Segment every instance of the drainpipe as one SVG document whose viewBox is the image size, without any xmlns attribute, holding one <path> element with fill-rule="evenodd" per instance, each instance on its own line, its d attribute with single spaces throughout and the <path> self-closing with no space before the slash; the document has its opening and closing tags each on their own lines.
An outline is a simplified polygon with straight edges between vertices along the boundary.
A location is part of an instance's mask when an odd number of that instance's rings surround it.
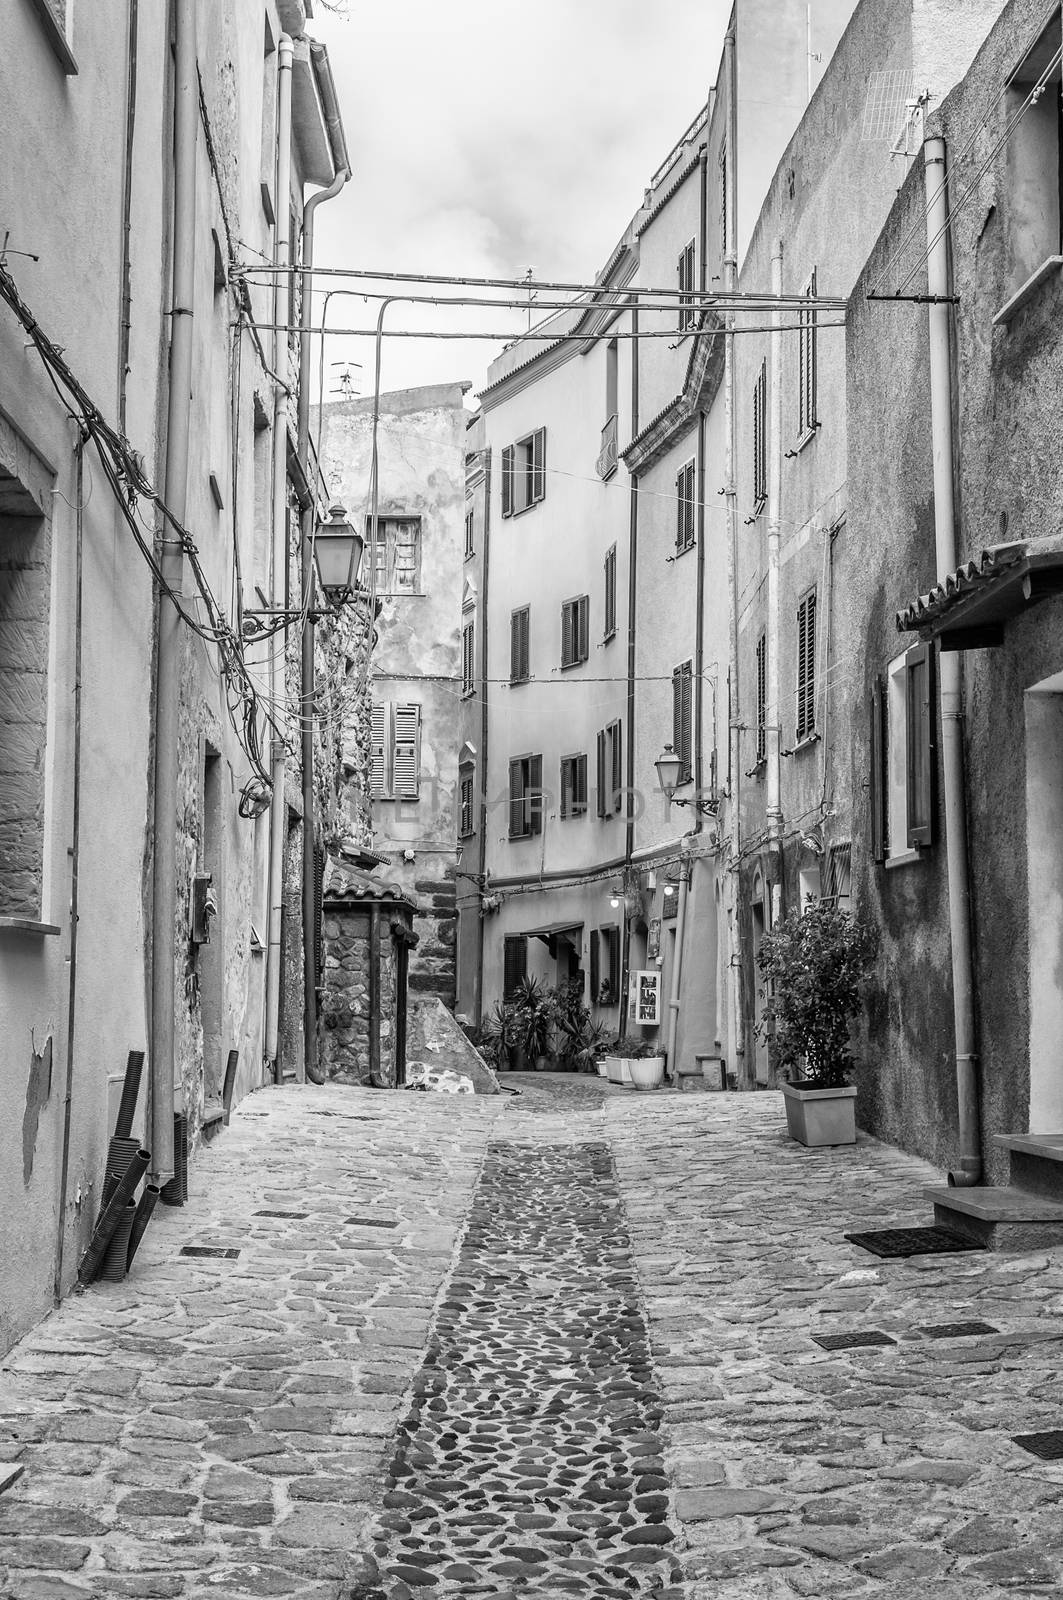
<svg viewBox="0 0 1063 1600">
<path fill-rule="evenodd" d="M 304 955 L 304 1062 L 306 1078 L 315 1083 L 325 1083 L 325 1075 L 317 1061 L 317 974 L 315 968 L 316 897 L 315 892 L 314 761 L 315 627 L 307 622 L 302 631 L 300 708 L 302 773 L 303 831 L 302 912 Z M 305 476 L 309 479 L 310 339 L 315 212 L 318 206 L 338 195 L 351 176 L 351 172 L 335 90 L 325 47 L 314 45 L 312 55 L 331 143 L 336 173 L 331 185 L 308 198 L 303 211 L 303 251 L 297 439 L 297 455 Z M 300 592 L 304 601 L 311 595 L 313 580 L 314 498 L 303 508 L 300 521 Z"/>
<path fill-rule="evenodd" d="M 476 1025 L 481 1027 L 483 1016 L 483 973 L 485 938 L 485 921 L 482 904 L 486 883 L 487 817 L 489 765 L 489 707 L 488 698 L 489 662 L 489 586 L 492 472 L 492 455 L 489 446 L 482 452 L 484 472 L 484 510 L 483 553 L 481 577 L 481 615 L 483 620 L 480 643 L 481 683 L 481 723 L 480 798 L 477 871 L 478 875 L 477 914 Z"/>
<path fill-rule="evenodd" d="M 771 399 L 767 545 L 767 663 L 766 696 L 769 710 L 766 731 L 766 820 L 769 852 L 781 896 L 782 864 L 781 752 L 779 567 L 781 520 L 782 437 L 782 352 L 781 311 L 777 308 L 782 292 L 782 242 L 778 239 L 772 259 L 772 291 L 777 307 L 772 313 L 772 329 L 770 337 Z"/>
<path fill-rule="evenodd" d="M 154 840 L 152 934 L 150 1119 L 151 1137 L 151 1184 L 162 1186 L 174 1173 L 175 978 L 178 915 L 176 837 L 179 766 L 179 701 L 182 647 L 181 624 L 175 605 L 159 593 L 155 719 Z M 174 168 L 173 264 L 164 500 L 175 518 L 183 523 L 186 515 L 193 355 L 195 263 L 196 172 L 199 113 L 196 37 L 196 0 L 175 0 Z M 165 584 L 176 594 L 183 594 L 184 552 L 167 524 L 160 531 L 160 564 Z"/>
<path fill-rule="evenodd" d="M 622 968 L 620 993 L 621 1003 L 618 1032 L 621 1039 L 627 1036 L 627 997 L 630 973 L 631 918 L 627 911 L 626 898 L 635 839 L 636 702 L 637 582 L 638 522 L 638 475 L 631 473 L 629 488 L 629 511 L 626 717 L 627 721 L 624 881 L 625 912 L 623 926 Z M 634 307 L 631 314 L 632 331 L 631 350 L 631 438 L 637 436 L 639 421 L 638 309 Z"/>
<path fill-rule="evenodd" d="M 960 654 L 939 651 L 938 660 L 942 729 L 942 766 L 949 901 L 960 1158 L 958 1170 L 948 1172 L 948 1184 L 965 1188 L 979 1183 L 982 1175 L 980 1104 L 974 1016 L 974 991 L 963 744 L 964 736 L 963 691 Z M 949 277 L 946 154 L 943 138 L 927 138 L 925 145 L 927 208 L 930 379 L 937 577 L 940 583 L 957 567 L 957 546 L 954 501 L 954 459 L 949 310 L 944 298 L 950 291 Z"/>
<path fill-rule="evenodd" d="M 684 848 L 687 840 L 693 834 L 686 834 L 680 841 L 679 897 L 677 911 L 673 965 L 671 977 L 666 1066 L 666 1074 L 671 1081 L 677 1081 L 676 1050 L 683 961 L 683 954 L 690 868 L 690 860 Z"/>
<path fill-rule="evenodd" d="M 275 183 L 277 225 L 274 240 L 273 325 L 272 365 L 274 373 L 272 519 L 272 607 L 283 608 L 286 603 L 288 545 L 287 530 L 287 406 L 290 390 L 283 380 L 289 369 L 285 306 L 289 286 L 290 240 L 286 224 L 291 180 L 292 38 L 282 33 L 278 42 L 277 139 Z M 265 1060 L 272 1065 L 274 1082 L 282 1082 L 282 1065 L 278 1054 L 283 892 L 283 855 L 285 840 L 285 741 L 274 731 L 271 749 L 271 785 L 268 930 L 267 934 Z M 278 709 L 286 703 L 287 624 L 270 639 L 270 673 L 272 704 Z"/>
<path fill-rule="evenodd" d="M 725 499 L 727 530 L 727 578 L 729 621 L 728 744 L 730 932 L 729 966 L 732 994 L 736 1082 L 746 1087 L 745 1056 L 745 1013 L 743 1001 L 744 964 L 740 867 L 741 859 L 741 737 L 737 563 L 738 559 L 738 529 L 736 469 L 735 342 L 735 315 L 733 301 L 728 299 L 725 317 L 724 353 L 725 465 Z M 737 286 L 737 125 L 735 25 L 733 17 L 723 45 L 728 101 L 724 275 L 725 293 L 732 296 Z"/>
</svg>

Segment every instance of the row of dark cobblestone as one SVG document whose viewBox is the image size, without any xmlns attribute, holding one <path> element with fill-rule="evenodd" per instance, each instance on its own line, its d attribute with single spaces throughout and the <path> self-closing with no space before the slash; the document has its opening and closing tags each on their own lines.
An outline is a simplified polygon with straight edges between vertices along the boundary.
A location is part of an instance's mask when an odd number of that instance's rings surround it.
<svg viewBox="0 0 1063 1600">
<path fill-rule="evenodd" d="M 680 1576 L 674 1559 L 659 1426 L 661 1415 L 633 1263 L 608 1146 L 597 1143 L 528 1146 L 500 1142 L 489 1149 L 454 1274 L 440 1308 L 392 1463 L 375 1552 L 387 1579 L 378 1594 L 397 1600 L 429 1593 L 508 1597 L 512 1595 L 614 1597 L 661 1593 Z"/>
</svg>

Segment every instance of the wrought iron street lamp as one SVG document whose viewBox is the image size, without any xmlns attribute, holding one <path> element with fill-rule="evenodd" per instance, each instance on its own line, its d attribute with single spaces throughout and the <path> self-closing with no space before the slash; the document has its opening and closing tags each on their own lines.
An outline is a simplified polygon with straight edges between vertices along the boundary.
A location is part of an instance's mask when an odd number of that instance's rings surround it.
<svg viewBox="0 0 1063 1600">
<path fill-rule="evenodd" d="M 675 791 L 679 783 L 682 767 L 680 758 L 676 753 L 672 745 L 668 742 L 654 763 L 657 774 L 659 786 L 671 805 L 691 807 L 700 815 L 715 815 L 718 808 L 717 803 L 714 799 L 695 796 L 687 797 L 676 796 Z"/>
<path fill-rule="evenodd" d="M 364 538 L 349 522 L 345 508 L 334 503 L 326 521 L 319 524 L 313 541 L 318 585 L 326 603 L 325 611 L 309 609 L 305 614 L 307 621 L 316 622 L 327 616 L 338 616 L 344 606 L 359 593 L 358 580 L 365 544 Z M 284 623 L 304 617 L 303 609 L 263 608 L 244 608 L 242 632 L 245 638 L 253 639 L 276 630 L 278 619 Z"/>
</svg>

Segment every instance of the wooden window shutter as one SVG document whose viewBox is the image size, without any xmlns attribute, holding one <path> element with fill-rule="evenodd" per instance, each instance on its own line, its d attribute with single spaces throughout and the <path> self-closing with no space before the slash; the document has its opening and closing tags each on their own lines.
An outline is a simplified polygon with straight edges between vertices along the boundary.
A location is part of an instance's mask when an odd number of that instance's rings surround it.
<svg viewBox="0 0 1063 1600">
<path fill-rule="evenodd" d="M 909 649 L 905 661 L 907 732 L 907 848 L 927 847 L 933 843 L 934 827 L 934 757 L 936 713 L 933 678 L 933 647 L 924 643 Z"/>
<path fill-rule="evenodd" d="M 394 705 L 393 718 L 393 731 L 394 735 L 393 756 L 394 787 L 396 795 L 407 798 L 417 798 L 419 793 L 421 706 L 417 704 Z"/>
<path fill-rule="evenodd" d="M 574 770 L 574 761 L 570 758 L 562 758 L 560 765 L 560 781 L 559 814 L 560 819 L 565 820 L 572 810 Z"/>
<path fill-rule="evenodd" d="M 585 814 L 587 807 L 587 758 L 586 754 L 581 754 L 574 760 L 573 807 L 574 814 Z"/>
<path fill-rule="evenodd" d="M 313 851 L 313 891 L 314 903 L 313 948 L 314 974 L 315 984 L 320 986 L 322 970 L 322 920 L 323 882 L 325 859 L 325 851 L 316 844 Z"/>
<path fill-rule="evenodd" d="M 545 498 L 545 462 L 546 432 L 545 428 L 539 428 L 532 437 L 531 503 L 537 503 Z"/>
<path fill-rule="evenodd" d="M 581 662 L 586 661 L 589 656 L 589 597 L 585 595 L 580 598 L 577 603 L 576 632 L 577 660 Z"/>
<path fill-rule="evenodd" d="M 622 723 L 618 720 L 611 725 L 610 732 L 611 760 L 611 809 L 615 812 L 622 810 L 624 787 L 622 761 Z"/>
<path fill-rule="evenodd" d="M 600 986 L 600 955 L 598 930 L 592 930 L 590 937 L 590 996 L 592 1003 L 597 1003 Z"/>
<path fill-rule="evenodd" d="M 604 631 L 606 638 L 616 631 L 616 547 L 614 546 L 607 553 L 605 560 L 605 603 L 604 608 L 605 624 Z"/>
<path fill-rule="evenodd" d="M 797 717 L 796 736 L 798 740 L 808 737 L 815 730 L 816 611 L 816 593 L 813 589 L 802 601 L 798 609 Z"/>
<path fill-rule="evenodd" d="M 870 847 L 873 860 L 881 864 L 886 858 L 888 843 L 886 775 L 886 749 L 885 692 L 882 676 L 876 676 L 872 685 L 870 712 L 869 788 L 870 808 Z"/>
<path fill-rule="evenodd" d="M 756 648 L 757 696 L 756 759 L 758 764 L 766 760 L 766 733 L 767 689 L 766 680 L 767 648 L 766 635 L 762 634 L 758 640 Z"/>
<path fill-rule="evenodd" d="M 542 755 L 533 755 L 528 762 L 528 798 L 527 803 L 528 831 L 535 836 L 541 833 L 543 824 Z"/>
<path fill-rule="evenodd" d="M 512 760 L 509 764 L 509 838 L 522 837 L 525 833 L 525 809 L 524 764 L 522 760 Z"/>
<path fill-rule="evenodd" d="M 611 926 L 606 930 L 609 966 L 609 981 L 615 1002 L 620 997 L 621 963 L 620 958 L 620 929 L 615 926 Z"/>
<path fill-rule="evenodd" d="M 506 936 L 504 942 L 504 964 L 503 999 L 508 1001 L 514 998 L 519 987 L 526 977 L 527 963 L 527 939 L 523 936 Z"/>
<path fill-rule="evenodd" d="M 501 514 L 504 519 L 511 516 L 513 512 L 514 447 L 510 445 L 503 448 L 501 460 L 501 495 L 502 507 Z"/>
<path fill-rule="evenodd" d="M 529 677 L 529 612 L 526 608 L 511 614 L 511 664 L 510 675 L 512 681 L 522 681 Z"/>
<path fill-rule="evenodd" d="M 374 702 L 372 706 L 372 742 L 371 765 L 371 798 L 383 797 L 390 793 L 388 778 L 388 763 L 390 708 L 390 702 Z"/>
<path fill-rule="evenodd" d="M 561 663 L 563 667 L 573 664 L 577 658 L 575 649 L 574 638 L 575 608 L 572 602 L 565 602 L 562 606 L 562 632 Z"/>
<path fill-rule="evenodd" d="M 603 818 L 607 815 L 606 792 L 606 740 L 607 736 L 605 730 L 599 730 L 597 737 L 596 811 L 599 818 Z"/>
</svg>

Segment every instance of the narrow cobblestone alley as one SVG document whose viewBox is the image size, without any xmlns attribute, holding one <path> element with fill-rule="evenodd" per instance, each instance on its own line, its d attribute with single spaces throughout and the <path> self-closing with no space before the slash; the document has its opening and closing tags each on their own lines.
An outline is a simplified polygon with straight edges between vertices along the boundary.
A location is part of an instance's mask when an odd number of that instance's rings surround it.
<svg viewBox="0 0 1063 1600">
<path fill-rule="evenodd" d="M 639 1095 L 586 1080 L 511 1080 L 528 1092 L 494 1099 L 293 1087 L 256 1094 L 194 1165 L 189 1206 L 157 1213 L 130 1279 L 73 1297 L 6 1358 L 0 1390 L 0 1592 L 6 1600 L 271 1596 L 307 1600 L 655 1594 L 685 1600 L 851 1595 L 944 1600 L 1063 1592 L 1063 1465 L 1032 1456 L 1014 1437 L 1063 1426 L 1059 1387 L 1063 1252 L 1008 1256 L 977 1252 L 882 1262 L 844 1239 L 847 1231 L 928 1221 L 920 1186 L 938 1176 L 924 1164 L 874 1142 L 814 1153 L 787 1141 L 778 1096 Z M 853 1333 L 894 1342 L 825 1349 L 814 1339 Z"/>
</svg>

